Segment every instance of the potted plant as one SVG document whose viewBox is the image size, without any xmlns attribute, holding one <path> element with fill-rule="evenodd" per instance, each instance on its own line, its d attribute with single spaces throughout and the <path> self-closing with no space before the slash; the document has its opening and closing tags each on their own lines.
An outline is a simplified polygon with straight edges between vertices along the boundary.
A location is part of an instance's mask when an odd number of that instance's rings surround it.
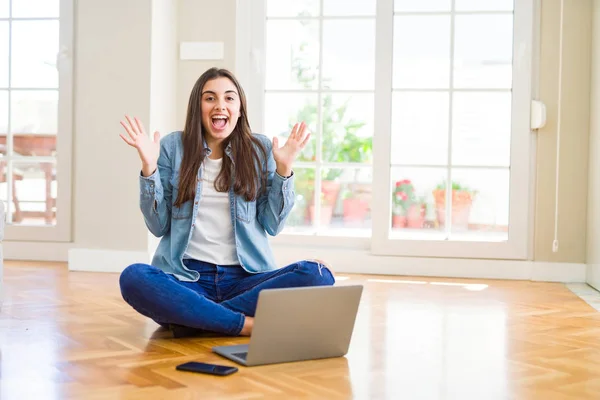
<svg viewBox="0 0 600 400">
<path fill-rule="evenodd" d="M 396 182 L 392 195 L 392 227 L 397 228 L 402 228 L 407 226 L 407 215 L 410 208 L 415 202 L 414 186 L 410 180 L 405 179 Z"/>
<path fill-rule="evenodd" d="M 406 224 L 408 228 L 414 228 L 421 229 L 424 227 L 427 210 L 427 205 L 424 197 L 421 197 L 417 200 L 416 200 L 409 206 L 406 217 Z"/>
<path fill-rule="evenodd" d="M 289 121 L 288 130 L 298 121 L 305 121 L 309 126 L 318 124 L 317 117 L 320 111 L 321 119 L 321 160 L 330 163 L 361 163 L 370 161 L 372 157 L 372 137 L 361 137 L 357 133 L 366 123 L 357 121 L 347 115 L 348 101 L 335 105 L 331 93 L 326 93 L 323 97 L 321 104 L 316 104 L 308 100 Z M 319 72 L 311 68 L 310 54 L 306 53 L 307 43 L 302 43 L 292 55 L 292 70 L 296 77 L 296 81 L 306 89 L 311 89 Z M 322 168 L 321 190 L 324 194 L 327 204 L 337 209 L 341 185 L 339 178 L 345 170 L 341 168 L 329 168 Z M 318 139 L 317 135 L 299 156 L 297 161 L 304 162 L 314 162 L 316 158 Z M 314 187 L 314 169 L 306 169 L 303 177 L 310 187 Z M 361 188 L 370 195 L 371 184 L 362 184 L 368 188 Z M 323 87 L 327 87 L 328 78 L 324 77 L 323 82 Z M 314 190 L 307 193 L 308 197 L 314 196 Z M 370 205 L 369 198 L 365 195 L 364 200 Z M 358 175 L 358 168 L 354 176 Z M 312 205 L 312 200 L 307 203 Z M 357 181 L 355 185 L 360 185 Z"/>
<path fill-rule="evenodd" d="M 457 182 L 452 182 L 451 205 L 452 203 L 452 229 L 468 229 L 468 224 L 473 200 L 477 193 L 476 191 L 464 186 Z M 442 182 L 434 189 L 433 194 L 435 201 L 437 220 L 440 227 L 444 227 L 446 220 L 446 182 Z"/>
<path fill-rule="evenodd" d="M 365 220 L 369 209 L 369 205 L 368 201 L 364 199 L 361 193 L 357 193 L 353 190 L 347 188 L 343 193 L 343 218 L 345 222 L 360 222 Z"/>
</svg>

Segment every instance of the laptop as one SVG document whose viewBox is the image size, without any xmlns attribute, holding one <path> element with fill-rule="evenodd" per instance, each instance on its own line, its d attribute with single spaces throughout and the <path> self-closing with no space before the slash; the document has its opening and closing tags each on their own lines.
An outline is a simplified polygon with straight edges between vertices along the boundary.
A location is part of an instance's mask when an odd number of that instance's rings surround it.
<svg viewBox="0 0 600 400">
<path fill-rule="evenodd" d="M 340 357 L 347 354 L 363 289 L 363 285 L 349 285 L 345 286 L 321 286 L 278 289 L 263 289 L 259 294 L 253 329 L 249 344 L 212 347 L 214 352 L 244 366 L 251 366 L 336 357 Z"/>
</svg>

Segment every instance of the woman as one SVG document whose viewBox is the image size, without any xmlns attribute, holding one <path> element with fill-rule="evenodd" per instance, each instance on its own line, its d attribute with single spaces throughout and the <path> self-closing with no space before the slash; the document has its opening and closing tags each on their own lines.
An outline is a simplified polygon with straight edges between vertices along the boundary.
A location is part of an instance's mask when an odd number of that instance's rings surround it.
<svg viewBox="0 0 600 400">
<path fill-rule="evenodd" d="M 151 264 L 132 264 L 121 273 L 120 282 L 122 296 L 134 309 L 164 326 L 190 328 L 230 335 L 251 335 L 259 291 L 263 289 L 335 284 L 330 270 L 318 261 L 301 261 L 280 269 L 275 266 L 267 235 L 276 235 L 283 229 L 285 221 L 294 204 L 294 189 L 293 162 L 310 138 L 304 123 L 294 125 L 286 144 L 279 148 L 277 138 L 271 143 L 264 135 L 252 134 L 248 121 L 245 95 L 236 78 L 227 70 L 211 68 L 198 79 L 190 95 L 184 131 L 171 133 L 161 140 L 158 131 L 150 140 L 138 118 L 126 117 L 127 122 L 120 121 L 127 134 L 119 134 L 123 140 L 138 151 L 142 164 L 140 183 L 140 206 L 147 227 L 156 237 L 162 237 Z"/>
</svg>

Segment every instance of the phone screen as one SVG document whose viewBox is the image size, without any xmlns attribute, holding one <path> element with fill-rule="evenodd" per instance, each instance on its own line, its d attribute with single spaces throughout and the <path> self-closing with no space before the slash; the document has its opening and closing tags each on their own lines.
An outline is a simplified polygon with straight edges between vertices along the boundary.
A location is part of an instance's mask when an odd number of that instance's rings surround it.
<svg viewBox="0 0 600 400">
<path fill-rule="evenodd" d="M 238 371 L 238 368 L 234 367 L 212 364 L 196 362 L 190 362 L 176 366 L 176 369 L 185 371 L 218 375 L 228 375 Z"/>
</svg>

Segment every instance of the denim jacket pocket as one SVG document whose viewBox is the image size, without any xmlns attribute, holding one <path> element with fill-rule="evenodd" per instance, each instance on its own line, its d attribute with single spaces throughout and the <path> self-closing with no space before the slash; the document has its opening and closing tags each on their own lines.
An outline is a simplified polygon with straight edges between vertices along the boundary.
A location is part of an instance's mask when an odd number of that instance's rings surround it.
<svg viewBox="0 0 600 400">
<path fill-rule="evenodd" d="M 179 173 L 175 173 L 171 178 L 170 182 L 172 186 L 172 219 L 185 219 L 190 217 L 192 213 L 192 207 L 193 201 L 189 200 L 184 203 L 179 207 L 175 207 L 175 202 L 177 198 L 179 190 Z"/>
<path fill-rule="evenodd" d="M 236 211 L 236 216 L 238 220 L 248 223 L 253 221 L 256 217 L 256 201 L 247 201 L 242 197 L 238 196 L 236 200 L 237 204 Z"/>
</svg>

